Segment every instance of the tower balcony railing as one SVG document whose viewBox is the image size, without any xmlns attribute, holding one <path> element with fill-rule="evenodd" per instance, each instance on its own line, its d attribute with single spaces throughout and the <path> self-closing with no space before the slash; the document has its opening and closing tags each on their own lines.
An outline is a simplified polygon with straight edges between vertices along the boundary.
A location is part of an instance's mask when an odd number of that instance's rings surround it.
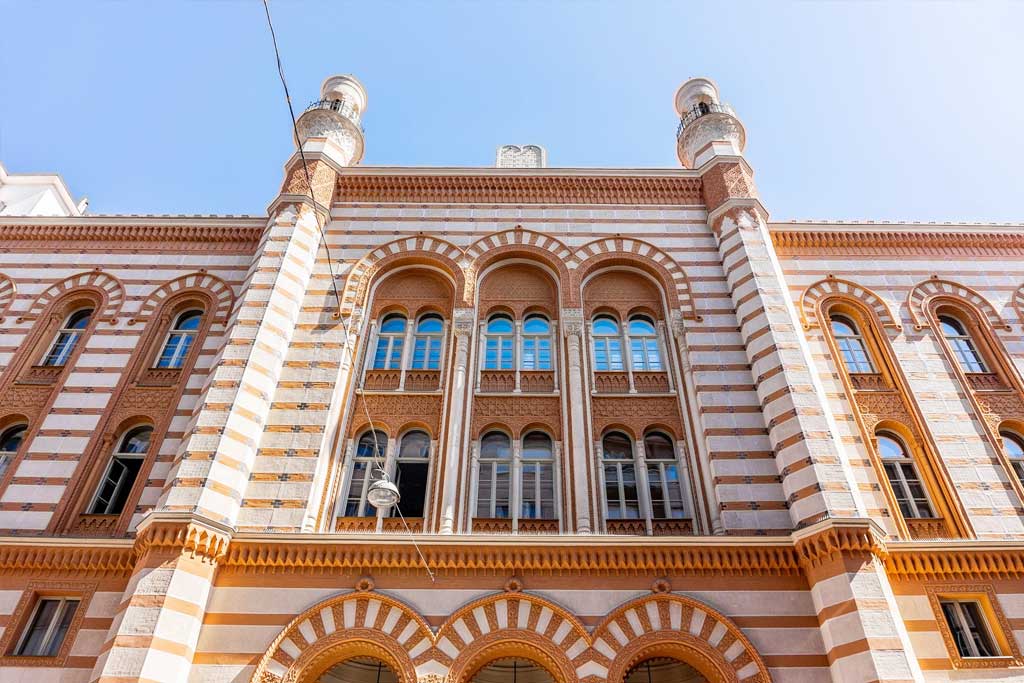
<svg viewBox="0 0 1024 683">
<path fill-rule="evenodd" d="M 322 99 L 311 102 L 304 111 L 304 113 L 314 110 L 328 110 L 336 112 L 347 118 L 357 125 L 361 131 L 366 133 L 360 121 L 358 108 L 351 102 L 347 100 L 331 99 Z"/>
<path fill-rule="evenodd" d="M 727 114 L 735 117 L 735 113 L 730 105 L 723 103 L 699 103 L 692 106 L 690 110 L 683 114 L 678 125 L 676 133 L 677 138 L 682 134 L 685 128 L 693 123 L 700 118 L 712 114 Z"/>
</svg>

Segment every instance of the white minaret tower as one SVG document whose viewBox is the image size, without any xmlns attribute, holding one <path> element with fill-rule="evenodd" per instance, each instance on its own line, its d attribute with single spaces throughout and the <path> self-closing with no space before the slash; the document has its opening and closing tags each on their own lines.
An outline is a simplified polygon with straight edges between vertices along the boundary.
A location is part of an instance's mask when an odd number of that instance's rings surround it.
<svg viewBox="0 0 1024 683">
<path fill-rule="evenodd" d="M 360 121 L 367 104 L 367 94 L 363 85 L 353 75 L 336 75 L 327 78 L 322 84 L 320 99 L 312 103 L 297 121 L 298 139 L 296 143 L 306 152 L 319 152 L 340 166 L 351 166 L 359 163 L 363 155 L 364 145 L 364 136 Z"/>
<path fill-rule="evenodd" d="M 745 129 L 730 106 L 720 101 L 718 86 L 710 79 L 699 77 L 689 79 L 677 91 L 675 98 L 675 108 L 680 118 L 680 123 L 677 132 L 677 156 L 685 168 L 697 168 L 715 156 L 741 156 L 745 146 Z"/>
</svg>

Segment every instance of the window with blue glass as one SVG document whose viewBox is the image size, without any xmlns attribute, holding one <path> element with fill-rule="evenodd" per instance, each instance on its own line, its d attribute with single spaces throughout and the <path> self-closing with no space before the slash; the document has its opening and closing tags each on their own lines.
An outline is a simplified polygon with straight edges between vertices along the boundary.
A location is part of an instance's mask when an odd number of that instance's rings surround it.
<svg viewBox="0 0 1024 683">
<path fill-rule="evenodd" d="M 58 331 L 56 338 L 42 362 L 43 366 L 64 366 L 70 358 L 81 338 L 87 329 L 91 321 L 92 309 L 81 309 L 70 314 Z"/>
<path fill-rule="evenodd" d="M 198 332 L 202 318 L 202 310 L 190 310 L 178 315 L 166 340 L 161 353 L 156 362 L 156 367 L 174 369 L 182 367 Z"/>
<path fill-rule="evenodd" d="M 511 477 L 512 465 L 510 437 L 504 433 L 495 431 L 487 433 L 481 440 L 478 462 L 478 480 L 476 514 L 476 518 L 510 518 L 511 502 Z"/>
<path fill-rule="evenodd" d="M 662 371 L 663 367 L 656 329 L 652 321 L 644 316 L 635 316 L 629 320 L 628 332 L 632 365 L 632 369 L 637 372 L 646 371 Z"/>
<path fill-rule="evenodd" d="M 373 365 L 373 369 L 401 369 L 403 347 L 407 328 L 407 318 L 400 314 L 390 314 L 383 319 L 379 331 Z"/>
<path fill-rule="evenodd" d="M 595 371 L 607 371 L 620 372 L 625 369 L 623 360 L 622 347 L 622 337 L 618 321 L 609 315 L 602 315 L 595 318 L 592 325 L 592 336 L 594 348 Z"/>
<path fill-rule="evenodd" d="M 491 317 L 487 324 L 486 330 L 484 370 L 510 370 L 514 368 L 514 326 L 510 316 L 503 314 L 499 314 Z"/>
<path fill-rule="evenodd" d="M 521 370 L 552 370 L 551 345 L 551 325 L 547 318 L 541 315 L 528 315 L 524 321 L 522 333 Z"/>
<path fill-rule="evenodd" d="M 444 324 L 441 316 L 434 314 L 429 314 L 421 317 L 418 322 L 415 329 L 414 344 L 411 368 L 419 370 L 439 370 L 440 366 Z"/>
</svg>

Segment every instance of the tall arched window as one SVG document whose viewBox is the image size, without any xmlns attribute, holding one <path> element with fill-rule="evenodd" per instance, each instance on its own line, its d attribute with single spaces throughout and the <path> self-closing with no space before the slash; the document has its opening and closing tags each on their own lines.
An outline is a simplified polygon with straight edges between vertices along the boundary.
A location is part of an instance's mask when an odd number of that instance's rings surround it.
<svg viewBox="0 0 1024 683">
<path fill-rule="evenodd" d="M 506 434 L 499 432 L 489 432 L 481 440 L 480 447 L 476 518 L 508 518 L 510 514 L 511 492 L 511 440 Z"/>
<path fill-rule="evenodd" d="M 368 431 L 359 438 L 355 449 L 345 506 L 344 517 L 375 517 L 378 511 L 366 501 L 366 496 L 370 484 L 380 478 L 378 470 L 386 465 L 387 435 L 380 431 Z"/>
<path fill-rule="evenodd" d="M 982 357 L 970 335 L 966 331 L 964 325 L 958 320 L 950 316 L 940 316 L 939 321 L 941 330 L 964 372 L 973 373 L 984 373 L 988 371 Z"/>
<path fill-rule="evenodd" d="M 845 316 L 831 315 L 830 320 L 831 331 L 848 372 L 853 373 L 872 373 L 876 372 L 862 335 L 854 322 Z"/>
<path fill-rule="evenodd" d="M 400 500 L 396 511 L 392 512 L 392 516 L 398 516 L 399 511 L 403 517 L 419 518 L 424 516 L 430 461 L 430 438 L 425 432 L 416 430 L 405 434 L 401 439 L 396 460 L 394 482 L 400 493 Z"/>
<path fill-rule="evenodd" d="M 663 367 L 656 329 L 652 321 L 644 316 L 635 316 L 629 320 L 628 330 L 631 349 L 630 348 L 632 366 L 634 371 L 662 371 Z"/>
<path fill-rule="evenodd" d="M 161 353 L 156 362 L 156 368 L 181 368 L 195 339 L 202 320 L 202 310 L 189 310 L 180 314 L 176 319 L 167 337 Z"/>
<path fill-rule="evenodd" d="M 595 371 L 611 371 L 620 372 L 624 370 L 622 350 L 622 338 L 618 322 L 609 315 L 600 315 L 593 320 L 592 333 L 594 348 Z"/>
<path fill-rule="evenodd" d="M 534 370 L 552 370 L 551 347 L 551 324 L 543 315 L 527 315 L 523 325 L 521 360 L 521 369 L 529 371 Z"/>
<path fill-rule="evenodd" d="M 153 429 L 147 425 L 133 428 L 122 436 L 108 464 L 98 489 L 88 510 L 90 514 L 121 514 L 140 471 L 149 448 Z"/>
<path fill-rule="evenodd" d="M 879 432 L 877 436 L 878 450 L 883 466 L 899 507 L 905 518 L 933 518 L 932 508 L 925 488 L 915 463 L 902 439 L 890 432 Z"/>
<path fill-rule="evenodd" d="M 504 314 L 498 314 L 491 317 L 487 324 L 486 333 L 484 369 L 489 370 L 511 370 L 514 366 L 514 326 L 511 318 Z"/>
<path fill-rule="evenodd" d="M 526 519 L 556 519 L 555 506 L 554 461 L 552 438 L 541 432 L 532 432 L 523 437 L 522 448 L 521 477 L 521 508 L 520 517 Z"/>
<path fill-rule="evenodd" d="M 441 316 L 434 314 L 427 314 L 420 318 L 416 327 L 411 368 L 421 370 L 438 370 L 440 366 L 441 352 L 444 325 Z"/>
<path fill-rule="evenodd" d="M 43 360 L 42 365 L 47 366 L 64 366 L 72 354 L 82 335 L 89 325 L 93 309 L 80 309 L 70 314 L 58 331 L 54 341 Z"/>
<path fill-rule="evenodd" d="M 607 513 L 607 519 L 636 519 L 641 517 L 632 439 L 620 432 L 612 432 L 604 436 L 602 443 L 602 454 Z"/>
<path fill-rule="evenodd" d="M 378 334 L 378 338 L 373 365 L 373 369 L 400 369 L 407 324 L 406 317 L 400 314 L 386 315 L 382 322 Z"/>
<path fill-rule="evenodd" d="M 1015 433 L 1007 431 L 1001 431 L 1000 434 L 1002 438 L 1004 450 L 1009 459 L 1015 475 L 1019 478 L 1022 484 L 1024 484 L 1024 438 Z"/>
<path fill-rule="evenodd" d="M 686 517 L 681 478 L 679 472 L 675 449 L 672 442 L 665 434 L 658 432 L 651 432 L 644 437 L 644 448 L 646 459 L 647 476 L 653 519 L 680 519 Z"/>
<path fill-rule="evenodd" d="M 2 476 L 20 447 L 27 431 L 27 425 L 23 424 L 18 424 L 6 428 L 0 434 L 0 476 Z"/>
</svg>

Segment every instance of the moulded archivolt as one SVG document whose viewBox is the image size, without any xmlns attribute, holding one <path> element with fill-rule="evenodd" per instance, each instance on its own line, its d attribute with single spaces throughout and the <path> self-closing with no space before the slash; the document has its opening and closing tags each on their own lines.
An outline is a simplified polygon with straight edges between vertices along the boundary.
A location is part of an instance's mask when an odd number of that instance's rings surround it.
<svg viewBox="0 0 1024 683">
<path fill-rule="evenodd" d="M 929 323 L 926 312 L 930 301 L 938 297 L 948 297 L 965 301 L 978 310 L 993 328 L 1007 330 L 1011 329 L 992 304 L 984 297 L 974 290 L 958 283 L 933 276 L 931 279 L 919 283 L 909 292 L 907 302 L 911 317 L 917 330 L 923 329 Z"/>
<path fill-rule="evenodd" d="M 807 287 L 801 296 L 801 321 L 805 329 L 809 329 L 814 325 L 822 322 L 819 318 L 819 302 L 832 296 L 854 299 L 868 307 L 877 317 L 883 326 L 898 330 L 902 329 L 898 316 L 893 314 L 885 300 L 868 288 L 850 281 L 830 276 Z"/>
</svg>

